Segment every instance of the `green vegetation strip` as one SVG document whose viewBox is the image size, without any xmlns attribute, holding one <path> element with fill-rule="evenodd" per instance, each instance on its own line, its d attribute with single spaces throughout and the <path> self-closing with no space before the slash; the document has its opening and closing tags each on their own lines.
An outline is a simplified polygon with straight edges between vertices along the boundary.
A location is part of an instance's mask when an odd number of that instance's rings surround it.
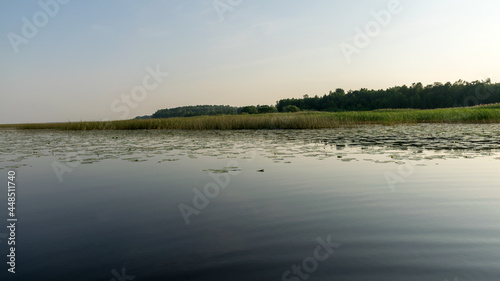
<svg viewBox="0 0 500 281">
<path fill-rule="evenodd" d="M 482 106 L 425 110 L 403 109 L 392 109 L 369 111 L 337 112 L 313 112 L 277 113 L 254 115 L 236 115 L 204 116 L 158 119 L 130 120 L 102 122 L 79 122 L 31 124 L 0 125 L 0 128 L 29 129 L 83 130 L 126 130 L 159 129 L 202 130 L 231 130 L 254 129 L 310 129 L 333 128 L 366 124 L 388 124 L 435 123 L 500 123 L 500 104 Z"/>
</svg>

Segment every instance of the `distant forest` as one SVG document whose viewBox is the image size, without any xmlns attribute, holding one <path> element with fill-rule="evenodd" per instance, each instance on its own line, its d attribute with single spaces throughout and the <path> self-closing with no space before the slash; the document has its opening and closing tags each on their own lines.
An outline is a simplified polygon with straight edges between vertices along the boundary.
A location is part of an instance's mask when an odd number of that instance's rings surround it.
<svg viewBox="0 0 500 281">
<path fill-rule="evenodd" d="M 284 99 L 277 101 L 276 105 L 264 105 L 237 107 L 218 105 L 208 105 L 188 106 L 159 110 L 151 116 L 142 116 L 135 119 L 155 118 L 186 117 L 205 115 L 221 115 L 250 114 L 281 112 L 314 111 L 329 111 L 333 112 L 344 111 L 366 111 L 380 109 L 399 109 L 403 108 L 422 109 L 429 109 L 470 106 L 500 102 L 500 83 L 491 83 L 490 78 L 483 81 L 466 82 L 461 80 L 454 83 L 436 83 L 424 86 L 420 83 L 415 83 L 410 86 L 400 86 L 389 88 L 385 90 L 369 90 L 365 88 L 356 91 L 351 90 L 346 93 L 343 89 L 338 89 L 325 95 L 312 97 L 305 95 L 301 98 Z"/>
<path fill-rule="evenodd" d="M 152 115 L 152 118 L 158 118 L 181 117 L 188 117 L 204 115 L 223 115 L 221 114 L 227 115 L 238 114 L 238 108 L 229 106 L 219 105 L 200 105 L 196 106 L 187 106 L 168 109 L 163 109 L 159 110 Z"/>
</svg>

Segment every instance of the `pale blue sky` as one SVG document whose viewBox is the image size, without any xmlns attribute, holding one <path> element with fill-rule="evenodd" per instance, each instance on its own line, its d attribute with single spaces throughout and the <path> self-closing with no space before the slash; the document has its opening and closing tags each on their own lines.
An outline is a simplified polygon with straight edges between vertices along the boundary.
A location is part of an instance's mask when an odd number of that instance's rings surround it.
<svg viewBox="0 0 500 281">
<path fill-rule="evenodd" d="M 352 1 L 310 0 L 306 1 L 220 0 L 215 3 L 237 3 L 220 17 L 211 0 L 141 1 L 124 0 L 96 1 L 69 1 L 50 17 L 40 4 L 57 0 L 26 1 L 3 1 L 0 5 L 0 87 L 0 123 L 40 122 L 119 119 L 154 113 L 157 109 L 200 104 L 225 104 L 239 106 L 254 104 L 274 104 L 278 99 L 305 95 L 323 95 L 334 89 L 383 88 L 417 82 L 427 83 L 491 78 L 494 83 L 500 81 L 500 32 L 499 1 L 431 1 L 399 0 L 402 12 L 392 15 L 390 22 L 371 38 L 370 42 L 347 60 L 340 48 L 342 43 L 354 44 L 355 28 L 363 29 L 374 19 L 371 13 L 386 10 L 390 0 Z M 171 74 L 131 106 L 121 100 L 122 95 L 130 95 L 134 87 L 142 85 L 148 66 Z M 23 36 L 24 16 L 32 23 L 36 14 L 41 27 L 28 38 Z M 12 34 L 25 38 L 23 43 L 12 43 Z M 128 107 L 127 112 L 118 108 Z M 48 20 L 44 23 L 43 12 Z"/>
</svg>

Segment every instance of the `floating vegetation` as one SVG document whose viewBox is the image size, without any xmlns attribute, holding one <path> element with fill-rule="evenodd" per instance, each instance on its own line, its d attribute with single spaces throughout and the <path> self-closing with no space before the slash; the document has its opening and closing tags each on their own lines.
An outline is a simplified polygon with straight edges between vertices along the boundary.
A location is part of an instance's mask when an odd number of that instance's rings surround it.
<svg viewBox="0 0 500 281">
<path fill-rule="evenodd" d="M 256 157 L 269 159 L 271 163 L 292 164 L 286 160 L 306 157 L 321 160 L 332 158 L 347 162 L 361 160 L 382 164 L 387 163 L 401 164 L 407 160 L 418 161 L 429 161 L 486 156 L 495 156 L 500 150 L 500 124 L 417 124 L 388 126 L 382 125 L 365 125 L 346 128 L 311 130 L 274 130 L 206 131 L 171 130 L 121 131 L 72 131 L 32 130 L 8 130 L 0 129 L 0 168 L 27 164 L 36 159 L 47 159 L 64 163 L 77 163 L 90 164 L 107 160 L 162 163 L 203 157 L 224 160 L 251 162 Z M 380 155 L 384 157 L 367 157 L 367 155 Z M 223 170 L 231 171 L 225 168 L 212 171 Z"/>
<path fill-rule="evenodd" d="M 220 174 L 232 172 L 240 171 L 242 170 L 238 167 L 226 167 L 222 169 L 206 169 L 202 171 L 204 171 L 216 174 Z"/>
<path fill-rule="evenodd" d="M 124 158 L 122 159 L 127 161 L 134 162 L 144 162 L 148 160 L 137 158 Z"/>
<path fill-rule="evenodd" d="M 202 171 L 210 172 L 216 174 L 230 173 L 229 172 L 229 170 L 225 169 L 206 169 Z"/>
<path fill-rule="evenodd" d="M 160 162 L 159 160 L 159 163 L 164 162 L 171 162 L 178 161 L 181 159 L 177 158 L 170 158 L 166 159 L 162 159 Z"/>
<path fill-rule="evenodd" d="M 358 161 L 356 158 L 345 158 L 341 159 L 341 161 L 345 162 Z"/>
</svg>

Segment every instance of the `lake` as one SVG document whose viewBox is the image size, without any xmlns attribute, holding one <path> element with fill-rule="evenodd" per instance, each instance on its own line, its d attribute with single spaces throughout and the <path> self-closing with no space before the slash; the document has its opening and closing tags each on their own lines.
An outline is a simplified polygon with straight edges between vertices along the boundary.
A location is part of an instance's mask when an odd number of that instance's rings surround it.
<svg viewBox="0 0 500 281">
<path fill-rule="evenodd" d="M 377 280 L 428 280 L 433 281 L 500 280 L 500 125 L 465 125 L 422 124 L 390 126 L 365 126 L 324 130 L 222 131 L 40 131 L 0 130 L 0 173 L 4 190 L 0 195 L 5 217 L 0 232 L 0 249 L 4 260 L 1 275 L 14 280 L 274 280 Z M 16 171 L 16 274 L 8 273 L 7 216 L 7 176 L 9 171 Z"/>
</svg>

